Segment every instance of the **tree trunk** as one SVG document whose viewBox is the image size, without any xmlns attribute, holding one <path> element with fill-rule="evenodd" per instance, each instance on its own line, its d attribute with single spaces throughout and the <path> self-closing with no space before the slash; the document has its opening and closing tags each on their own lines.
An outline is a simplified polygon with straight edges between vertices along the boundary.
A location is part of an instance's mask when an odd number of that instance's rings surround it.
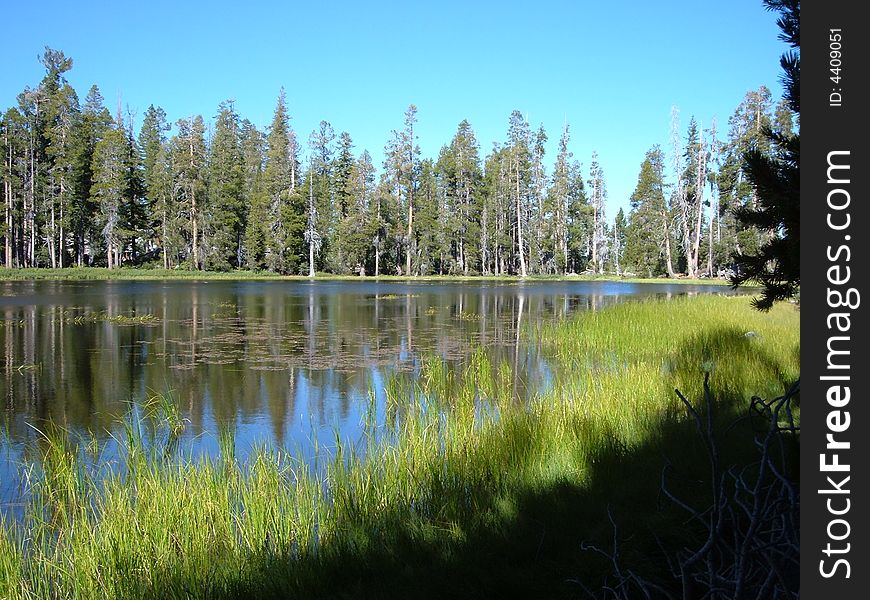
<svg viewBox="0 0 870 600">
<path fill-rule="evenodd" d="M 314 234 L 315 236 L 314 222 L 315 216 L 314 209 L 315 211 L 313 192 L 313 172 L 309 172 L 309 229 L 308 233 L 309 237 L 309 278 L 314 278 L 315 274 L 314 255 L 315 243 Z"/>
<path fill-rule="evenodd" d="M 166 203 L 166 199 L 164 196 L 163 201 L 163 206 L 161 211 L 162 225 L 162 249 L 164 269 L 170 269 L 168 250 L 167 241 L 168 233 Z"/>
<path fill-rule="evenodd" d="M 198 243 L 198 219 L 196 198 L 195 183 L 192 179 L 190 184 L 191 202 L 192 239 L 192 248 L 193 264 L 194 270 L 199 270 L 200 266 L 200 261 Z M 189 144 L 191 177 L 194 177 L 195 162 L 194 157 L 193 134 L 191 131 Z"/>
<path fill-rule="evenodd" d="M 7 269 L 13 268 L 12 245 L 13 228 L 12 213 L 13 215 L 12 204 L 11 180 L 5 178 L 4 183 L 5 209 L 5 222 L 6 226 L 5 245 L 5 265 Z M 12 154 L 12 150 L 9 146 L 9 153 L 7 165 L 7 175 L 11 176 L 12 164 L 11 158 Z M 8 134 L 5 141 L 8 147 Z"/>
<path fill-rule="evenodd" d="M 668 220 L 666 212 L 663 210 L 661 213 L 664 229 L 665 252 L 666 258 L 666 265 L 669 278 L 675 278 L 676 274 L 673 267 L 672 255 L 670 239 L 670 231 L 668 225 Z"/>
<path fill-rule="evenodd" d="M 413 224 L 413 197 L 411 192 L 409 190 L 408 211 L 407 244 L 406 247 L 406 275 L 411 276 L 412 246 Z"/>
<path fill-rule="evenodd" d="M 65 243 L 64 236 L 65 234 L 63 225 L 64 221 L 64 205 L 61 201 L 60 210 L 60 220 L 58 244 L 58 259 L 60 268 L 64 268 L 64 257 Z M 63 198 L 63 180 L 61 180 L 61 198 Z"/>
<path fill-rule="evenodd" d="M 527 276 L 527 272 L 526 263 L 524 255 L 524 249 L 522 225 L 521 199 L 520 196 L 520 182 L 519 163 L 518 159 L 515 163 L 516 185 L 516 202 L 517 224 L 517 246 L 519 254 L 520 266 L 520 274 L 523 279 Z"/>
<path fill-rule="evenodd" d="M 619 258 L 620 247 L 617 232 L 616 222 L 614 220 L 614 259 L 616 271 L 616 275 L 619 276 L 621 273 Z"/>
<path fill-rule="evenodd" d="M 699 134 L 698 165 L 696 177 L 696 201 L 697 213 L 695 223 L 691 255 L 690 260 L 690 276 L 694 278 L 698 278 L 701 228 L 703 218 L 704 208 L 703 204 L 706 157 L 703 133 L 702 129 Z"/>
<path fill-rule="evenodd" d="M 591 247 L 592 266 L 593 272 L 598 273 L 598 213 L 597 188 L 597 183 L 593 181 L 593 227 Z"/>
</svg>

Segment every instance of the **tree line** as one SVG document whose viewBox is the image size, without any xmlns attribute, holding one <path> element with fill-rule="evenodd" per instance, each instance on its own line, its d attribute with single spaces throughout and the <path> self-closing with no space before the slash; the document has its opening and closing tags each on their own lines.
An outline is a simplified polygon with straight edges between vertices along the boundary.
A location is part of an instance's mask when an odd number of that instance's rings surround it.
<svg viewBox="0 0 870 600">
<path fill-rule="evenodd" d="M 472 126 L 464 119 L 436 158 L 422 157 L 416 132 L 416 106 L 408 106 L 401 127 L 389 134 L 380 171 L 366 150 L 357 153 L 352 137 L 324 121 L 303 141 L 291 127 L 284 92 L 280 92 L 271 124 L 264 132 L 237 113 L 231 100 L 220 104 L 212 123 L 197 115 L 170 123 L 164 109 L 150 105 L 136 134 L 131 113 L 111 115 L 96 85 L 90 88 L 83 103 L 64 77 L 74 62 L 60 51 L 47 48 L 40 58 L 46 74 L 35 88 L 27 87 L 0 119 L 4 217 L 0 234 L 5 268 L 144 265 L 205 270 L 255 269 L 290 274 L 511 275 L 601 273 L 696 277 L 732 275 L 741 255 L 752 255 L 772 234 L 737 219 L 738 212 L 758 206 L 757 192 L 742 168 L 745 152 L 776 153 L 768 130 L 791 132 L 794 115 L 785 101 L 775 105 L 767 88 L 750 91 L 729 119 L 727 135 L 721 141 L 714 121 L 705 128 L 693 116 L 683 134 L 677 109 L 673 109 L 670 148 L 651 147 L 641 165 L 628 216 L 621 208 L 611 219 L 606 213 L 607 185 L 596 153 L 585 170 L 569 150 L 570 126 L 562 127 L 554 162 L 545 163 L 546 130 L 532 127 L 519 110 L 510 114 L 506 137 L 484 157 Z"/>
</svg>

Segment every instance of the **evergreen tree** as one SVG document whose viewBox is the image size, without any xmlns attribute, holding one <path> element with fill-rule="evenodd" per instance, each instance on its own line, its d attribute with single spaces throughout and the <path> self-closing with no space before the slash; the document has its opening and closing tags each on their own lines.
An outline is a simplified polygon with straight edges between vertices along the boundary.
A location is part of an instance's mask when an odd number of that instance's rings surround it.
<svg viewBox="0 0 870 600">
<path fill-rule="evenodd" d="M 556 271 L 565 274 L 568 269 L 568 225 L 569 219 L 568 212 L 571 201 L 570 193 L 571 189 L 571 159 L 573 155 L 568 149 L 568 145 L 570 138 L 569 127 L 567 122 L 560 137 L 552 182 L 548 192 L 548 202 L 547 211 L 552 217 L 552 225 L 550 229 L 550 236 L 551 244 L 549 251 L 552 255 Z"/>
<path fill-rule="evenodd" d="M 268 213 L 262 190 L 262 179 L 264 167 L 266 142 L 264 136 L 249 120 L 245 119 L 240 125 L 241 148 L 243 167 L 243 195 L 246 200 L 247 215 L 242 246 L 242 261 L 248 268 L 259 269 L 265 268 L 266 238 Z"/>
<path fill-rule="evenodd" d="M 4 219 L 3 232 L 6 269 L 24 265 L 24 240 L 22 202 L 26 165 L 23 159 L 23 150 L 27 145 L 28 135 L 25 118 L 17 108 L 12 107 L 3 115 L 2 124 L 3 170 Z"/>
<path fill-rule="evenodd" d="M 526 277 L 528 273 L 527 254 L 530 173 L 531 151 L 530 146 L 531 136 L 528 123 L 519 110 L 514 110 L 510 118 L 508 136 L 508 177 L 514 215 L 514 246 L 519 266 L 519 273 L 520 277 Z"/>
<path fill-rule="evenodd" d="M 344 199 L 342 203 L 346 212 L 340 224 L 343 263 L 354 272 L 364 276 L 369 269 L 374 270 L 374 258 L 368 259 L 373 253 L 373 242 L 377 237 L 379 225 L 371 209 L 374 192 L 374 168 L 371 157 L 366 150 L 353 164 L 348 179 L 337 188 Z"/>
<path fill-rule="evenodd" d="M 47 101 L 46 112 L 46 157 L 48 161 L 48 178 L 47 182 L 49 194 L 48 243 L 50 263 L 53 268 L 65 266 L 71 208 L 75 194 L 74 158 L 75 144 L 75 132 L 80 116 L 78 97 L 75 91 L 65 80 L 62 74 L 72 66 L 72 60 L 65 57 L 62 52 L 47 49 L 42 58 L 48 72 L 43 82 Z"/>
<path fill-rule="evenodd" d="M 754 147 L 767 156 L 771 151 L 770 141 L 764 134 L 771 126 L 770 112 L 771 102 L 769 90 L 763 86 L 757 90 L 748 92 L 729 120 L 728 140 L 723 149 L 722 163 L 718 179 L 719 192 L 714 251 L 718 261 L 733 269 L 733 256 L 751 255 L 757 252 L 762 241 L 762 232 L 757 228 L 740 222 L 735 213 L 744 207 L 754 210 L 757 206 L 757 192 L 743 168 L 743 156 Z"/>
<path fill-rule="evenodd" d="M 436 201 L 440 229 L 439 234 L 443 239 L 440 245 L 445 246 L 445 259 L 438 268 L 443 271 L 468 275 L 472 270 L 482 271 L 481 257 L 482 243 L 480 238 L 482 201 L 481 194 L 482 175 L 480 165 L 478 144 L 473 130 L 467 120 L 463 120 L 459 125 L 450 145 L 442 148 L 435 169 L 440 195 Z"/>
<path fill-rule="evenodd" d="M 426 275 L 434 273 L 443 273 L 447 262 L 450 250 L 447 238 L 445 225 L 449 210 L 446 204 L 446 191 L 443 185 L 438 185 L 435 166 L 431 159 L 422 159 L 420 166 L 418 188 L 416 194 L 416 234 L 415 253 L 413 259 L 413 271 L 418 274 Z"/>
<path fill-rule="evenodd" d="M 170 129 L 164 109 L 150 105 L 144 115 L 138 139 L 141 156 L 144 203 L 151 235 L 151 251 L 162 247 L 167 237 L 167 219 L 168 197 L 171 192 L 167 183 L 167 178 L 164 170 L 166 165 L 166 134 Z M 163 251 L 164 268 L 168 268 L 168 255 Z"/>
<path fill-rule="evenodd" d="M 208 208 L 204 221 L 205 267 L 210 270 L 227 270 L 241 266 L 241 247 L 246 221 L 246 204 L 244 194 L 244 165 L 241 146 L 239 118 L 230 100 L 220 104 L 209 154 L 208 167 Z"/>
<path fill-rule="evenodd" d="M 548 215 L 546 214 L 544 205 L 546 197 L 547 182 L 546 171 L 544 166 L 545 144 L 548 138 L 542 124 L 533 137 L 533 143 L 531 147 L 531 153 L 529 191 L 530 196 L 527 206 L 528 213 L 524 220 L 528 223 L 529 267 L 532 272 L 541 273 L 554 271 L 555 264 L 552 249 L 548 251 L 545 240 Z"/>
<path fill-rule="evenodd" d="M 626 245 L 627 229 L 627 221 L 623 209 L 620 207 L 614 220 L 612 230 L 610 259 L 613 271 L 618 275 L 622 275 L 622 259 Z"/>
<path fill-rule="evenodd" d="M 606 224 L 605 203 L 607 193 L 602 169 L 598 161 L 597 152 L 593 152 L 590 170 L 589 186 L 591 191 L 592 225 L 592 234 L 589 242 L 591 246 L 589 251 L 592 272 L 603 273 L 608 244 L 605 228 Z"/>
<path fill-rule="evenodd" d="M 331 254 L 330 243 L 334 237 L 335 221 L 333 206 L 335 198 L 333 191 L 333 150 L 332 146 L 335 136 L 332 126 L 326 121 L 321 121 L 318 128 L 309 137 L 310 160 L 306 186 L 308 190 L 307 224 L 304 237 L 308 252 L 309 276 L 313 277 L 315 273 L 315 261 L 320 265 L 319 255 L 323 246 L 327 246 L 326 252 Z"/>
<path fill-rule="evenodd" d="M 96 248 L 101 244 L 102 234 L 96 225 L 95 215 L 99 212 L 99 200 L 92 195 L 94 179 L 93 170 L 96 146 L 113 124 L 112 118 L 105 106 L 98 88 L 95 84 L 90 88 L 85 100 L 75 137 L 73 154 L 75 186 L 75 195 L 69 217 L 69 225 L 74 237 L 73 243 L 76 263 L 80 266 L 84 264 L 86 254 L 90 264 L 94 261 Z"/>
<path fill-rule="evenodd" d="M 201 231 L 203 222 L 203 215 L 206 211 L 206 151 L 204 135 L 204 123 L 202 117 L 198 116 L 177 121 L 178 133 L 174 139 L 172 168 L 175 178 L 176 199 L 179 215 L 186 216 L 186 231 L 188 254 L 192 268 L 196 270 L 203 268 Z"/>
<path fill-rule="evenodd" d="M 125 180 L 125 186 L 119 213 L 120 217 L 120 226 L 118 234 L 123 241 L 121 249 L 123 254 L 129 251 L 129 257 L 134 264 L 138 263 L 140 251 L 140 242 L 149 235 L 148 213 L 142 172 L 141 153 L 133 133 L 133 118 L 128 113 L 128 123 L 125 127 L 118 116 L 119 129 L 124 136 L 125 144 L 124 158 Z"/>
<path fill-rule="evenodd" d="M 674 277 L 674 271 L 671 262 L 671 233 L 670 229 L 671 217 L 665 200 L 663 175 L 664 169 L 664 154 L 657 145 L 647 151 L 639 173 L 636 187 L 630 198 L 631 211 L 626 229 L 626 236 L 624 262 L 649 277 L 665 274 Z"/>
<path fill-rule="evenodd" d="M 350 135 L 346 132 L 342 132 L 339 137 L 338 150 L 333 169 L 334 211 L 334 225 L 332 238 L 330 242 L 330 256 L 328 260 L 331 272 L 342 273 L 349 273 L 352 267 L 356 266 L 356 260 L 350 258 L 349 245 L 348 239 L 353 235 L 353 228 L 360 225 L 355 219 L 349 218 L 354 209 L 357 181 L 355 168 L 356 162 L 353 153 L 353 143 Z"/>
<path fill-rule="evenodd" d="M 119 234 L 121 221 L 121 208 L 127 189 L 127 145 L 123 131 L 119 128 L 114 127 L 107 130 L 96 146 L 92 165 L 93 181 L 91 196 L 97 201 L 99 208 L 99 224 L 106 254 L 106 263 L 109 269 L 120 265 L 121 257 L 121 238 Z"/>
<path fill-rule="evenodd" d="M 249 248 L 248 263 L 255 268 L 267 267 L 271 270 L 282 273 L 297 272 L 301 265 L 304 251 L 304 232 L 306 225 L 306 202 L 297 185 L 298 161 L 296 156 L 295 137 L 290 129 L 284 90 L 280 93 L 266 143 L 267 147 L 264 168 L 258 192 L 252 199 L 251 216 L 246 234 Z"/>
<path fill-rule="evenodd" d="M 766 155 L 761 148 L 755 147 L 744 154 L 744 171 L 756 191 L 756 205 L 737 208 L 736 217 L 743 226 L 754 226 L 767 232 L 767 238 L 753 254 L 746 253 L 735 257 L 736 271 L 730 282 L 735 286 L 750 281 L 759 281 L 763 287 L 761 297 L 755 300 L 755 306 L 760 310 L 769 310 L 774 302 L 792 297 L 798 292 L 800 283 L 800 193 L 800 149 L 799 134 L 768 129 L 764 133 L 774 148 L 772 155 Z M 780 38 L 793 48 L 781 58 L 788 106 L 795 115 L 800 114 L 800 0 L 765 0 L 765 7 L 780 12 L 778 24 L 781 30 Z"/>
</svg>

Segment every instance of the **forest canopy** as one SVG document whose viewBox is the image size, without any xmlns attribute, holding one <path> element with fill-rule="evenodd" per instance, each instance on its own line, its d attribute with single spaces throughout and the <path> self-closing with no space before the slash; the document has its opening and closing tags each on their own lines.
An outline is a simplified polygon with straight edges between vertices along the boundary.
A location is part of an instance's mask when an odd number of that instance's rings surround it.
<svg viewBox="0 0 870 600">
<path fill-rule="evenodd" d="M 264 131 L 236 112 L 232 101 L 222 102 L 211 122 L 198 115 L 172 120 L 160 106 L 149 105 L 136 131 L 133 114 L 108 110 L 97 86 L 89 88 L 83 102 L 65 78 L 74 62 L 61 51 L 47 48 L 41 58 L 45 76 L 35 87 L 26 87 L 0 119 L 4 218 L 0 231 L 5 268 L 88 266 L 147 266 L 224 271 L 243 268 L 287 274 L 514 275 L 608 273 L 644 276 L 733 277 L 741 256 L 754 254 L 771 234 L 734 217 L 758 204 L 757 192 L 744 173 L 741 159 L 750 150 L 772 157 L 778 150 L 766 131 L 792 132 L 795 116 L 785 102 L 774 103 L 766 86 L 748 92 L 721 132 L 712 118 L 706 125 L 692 115 L 683 129 L 677 108 L 672 110 L 669 148 L 652 145 L 640 165 L 628 213 L 608 214 L 606 175 L 595 153 L 582 165 L 568 149 L 573 132 L 567 123 L 560 129 L 556 157 L 545 157 L 545 125 L 534 128 L 518 109 L 508 116 L 505 137 L 484 156 L 472 125 L 464 119 L 436 157 L 423 157 L 417 140 L 417 107 L 410 105 L 383 147 L 383 163 L 377 167 L 368 151 L 357 149 L 349 132 L 337 133 L 325 119 L 307 136 L 291 128 L 284 90 L 279 93 L 271 123 Z"/>
</svg>

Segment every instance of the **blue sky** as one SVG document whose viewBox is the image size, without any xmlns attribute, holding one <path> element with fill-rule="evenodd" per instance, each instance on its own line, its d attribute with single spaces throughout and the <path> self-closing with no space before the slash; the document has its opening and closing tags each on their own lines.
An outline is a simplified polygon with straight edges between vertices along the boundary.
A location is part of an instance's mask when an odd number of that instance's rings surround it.
<svg viewBox="0 0 870 600">
<path fill-rule="evenodd" d="M 593 150 L 597 149 L 609 192 L 609 216 L 628 204 L 645 151 L 655 143 L 668 147 L 671 105 L 680 107 L 683 128 L 693 114 L 707 127 L 714 116 L 723 138 L 729 117 L 748 90 L 767 85 L 777 100 L 782 94 L 778 56 L 787 48 L 777 39 L 776 14 L 765 11 L 760 0 L 641 2 L 614 0 L 595 2 L 540 0 L 533 2 L 395 2 L 330 1 L 310 2 L 116 2 L 15 2 L 5 10 L 6 27 L 0 39 L 0 107 L 7 108 L 26 85 L 35 86 L 44 72 L 36 59 L 45 45 L 64 51 L 76 63 L 67 77 L 83 99 L 92 83 L 98 84 L 113 114 L 119 100 L 140 118 L 150 103 L 164 107 L 171 121 L 199 113 L 210 120 L 222 100 L 233 98 L 238 112 L 262 128 L 269 124 L 280 87 L 285 86 L 293 127 L 303 142 L 322 119 L 351 134 L 358 152 L 368 148 L 378 165 L 391 131 L 402 127 L 403 112 L 409 103 L 417 104 L 419 141 L 424 156 L 435 157 L 464 117 L 475 127 L 483 157 L 496 141 L 505 140 L 510 111 L 521 109 L 535 129 L 543 122 L 550 139 L 546 160 L 551 166 L 562 126 L 567 119 L 573 133 L 570 148 L 587 170 Z"/>
</svg>

